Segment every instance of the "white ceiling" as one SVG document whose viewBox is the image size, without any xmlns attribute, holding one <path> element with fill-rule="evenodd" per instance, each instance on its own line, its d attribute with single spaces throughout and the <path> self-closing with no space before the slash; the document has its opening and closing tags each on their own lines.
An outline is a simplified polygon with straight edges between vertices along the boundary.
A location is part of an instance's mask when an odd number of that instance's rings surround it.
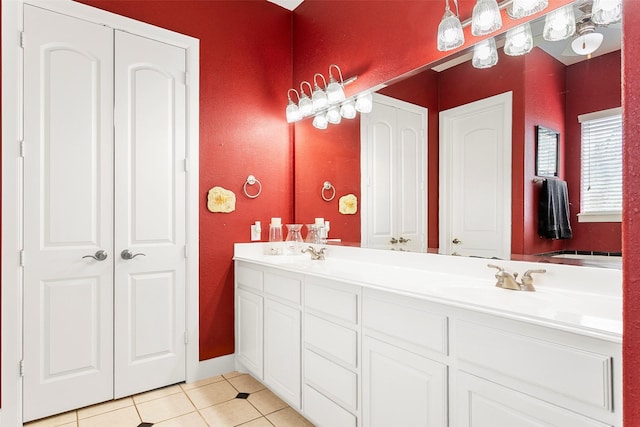
<svg viewBox="0 0 640 427">
<path fill-rule="evenodd" d="M 267 0 L 289 10 L 293 10 L 302 3 L 303 0 Z"/>
</svg>

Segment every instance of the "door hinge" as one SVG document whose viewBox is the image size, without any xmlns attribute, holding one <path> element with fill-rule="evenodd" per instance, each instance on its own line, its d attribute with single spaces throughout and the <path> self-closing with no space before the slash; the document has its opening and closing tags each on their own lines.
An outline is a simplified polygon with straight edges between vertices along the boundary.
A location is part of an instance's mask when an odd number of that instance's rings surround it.
<svg viewBox="0 0 640 427">
<path fill-rule="evenodd" d="M 20 377 L 24 377 L 25 371 L 25 364 L 24 360 L 20 360 L 19 365 L 19 373 Z"/>
<path fill-rule="evenodd" d="M 188 331 L 185 330 L 184 335 L 184 343 L 186 346 L 189 342 Z"/>
<path fill-rule="evenodd" d="M 188 160 L 186 157 L 184 160 L 184 171 L 187 172 L 188 172 L 189 168 L 188 167 Z"/>
<path fill-rule="evenodd" d="M 25 46 L 25 34 L 24 32 L 20 32 L 19 42 L 20 46 L 20 48 L 24 48 Z"/>
<path fill-rule="evenodd" d="M 19 154 L 21 158 L 24 158 L 25 156 L 25 141 L 23 140 L 19 142 Z"/>
<path fill-rule="evenodd" d="M 184 257 L 185 259 L 188 258 L 188 247 L 186 244 L 184 247 Z"/>
<path fill-rule="evenodd" d="M 19 257 L 20 267 L 24 267 L 26 262 L 26 255 L 24 250 L 20 250 Z"/>
</svg>

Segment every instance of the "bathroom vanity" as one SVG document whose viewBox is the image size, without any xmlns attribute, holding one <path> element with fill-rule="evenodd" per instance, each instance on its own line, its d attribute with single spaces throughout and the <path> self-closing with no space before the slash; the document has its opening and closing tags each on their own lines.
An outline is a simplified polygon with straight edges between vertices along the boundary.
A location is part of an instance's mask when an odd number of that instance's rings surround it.
<svg viewBox="0 0 640 427">
<path fill-rule="evenodd" d="M 495 269 L 487 268 L 488 260 L 427 254 L 405 253 L 334 246 L 326 248 L 326 260 L 312 261 L 309 256 L 264 256 L 262 244 L 235 244 L 236 364 L 239 371 L 249 372 L 316 425 L 329 427 L 386 426 L 560 426 L 622 426 L 621 383 L 622 300 L 620 271 L 550 264 L 543 265 L 547 273 L 534 276 L 535 293 L 496 288 Z M 541 264 L 491 260 L 512 273 L 541 268 Z"/>
</svg>

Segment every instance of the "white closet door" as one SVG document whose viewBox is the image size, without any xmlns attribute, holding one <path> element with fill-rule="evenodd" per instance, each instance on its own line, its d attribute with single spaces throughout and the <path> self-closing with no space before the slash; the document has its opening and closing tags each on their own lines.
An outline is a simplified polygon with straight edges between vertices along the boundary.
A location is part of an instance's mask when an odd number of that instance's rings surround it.
<svg viewBox="0 0 640 427">
<path fill-rule="evenodd" d="M 185 135 L 185 79 L 186 57 L 183 49 L 127 33 L 115 31 L 115 121 L 116 145 L 115 274 L 115 398 L 185 380 Z M 130 251 L 133 258 L 125 259 L 124 250 Z"/>
<path fill-rule="evenodd" d="M 66 16 L 25 5 L 24 90 L 25 103 L 24 202 L 24 419 L 29 420 L 110 399 L 113 395 L 113 242 L 113 135 L 112 122 L 113 33 L 111 29 Z M 107 259 L 85 258 L 99 251 L 106 251 Z"/>
</svg>

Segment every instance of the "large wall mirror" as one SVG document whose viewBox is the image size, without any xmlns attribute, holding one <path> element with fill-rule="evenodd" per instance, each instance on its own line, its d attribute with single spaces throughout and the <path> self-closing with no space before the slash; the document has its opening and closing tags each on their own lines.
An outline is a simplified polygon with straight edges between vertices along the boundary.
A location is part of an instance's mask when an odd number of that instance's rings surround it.
<svg viewBox="0 0 640 427">
<path fill-rule="evenodd" d="M 555 262 L 562 257 L 566 263 L 621 268 L 621 223 L 577 223 L 580 206 L 580 128 L 577 115 L 621 106 L 620 59 L 621 23 L 596 27 L 592 30 L 603 35 L 603 44 L 590 55 L 577 55 L 570 47 L 577 35 L 563 41 L 547 42 L 541 36 L 545 18 L 531 22 L 535 48 L 524 56 L 508 56 L 503 53 L 504 35 L 496 36 L 499 54 L 498 65 L 487 69 L 476 69 L 471 66 L 471 48 L 446 58 L 412 75 L 399 76 L 378 91 L 379 95 L 424 108 L 428 119 L 425 127 L 426 181 L 416 185 L 426 194 L 426 209 L 424 245 L 414 245 L 414 236 L 404 246 L 378 245 L 384 249 L 409 250 L 426 250 L 431 252 L 464 255 L 465 240 L 447 235 L 448 241 L 463 240 L 459 250 L 442 251 L 443 224 L 441 218 L 443 169 L 441 165 L 440 114 L 463 105 L 511 92 L 512 104 L 510 177 L 510 213 L 510 258 Z M 387 212 L 377 212 L 367 198 L 367 189 L 377 178 L 368 174 L 369 166 L 361 148 L 363 128 L 369 118 L 359 116 L 323 130 L 314 129 L 309 119 L 295 124 L 295 220 L 299 223 L 308 223 L 321 216 L 331 221 L 330 238 L 338 239 L 344 244 L 360 244 L 369 241 L 363 226 L 377 216 L 398 216 L 395 207 L 397 198 L 389 198 Z M 536 177 L 536 140 L 538 125 L 559 133 L 556 156 L 557 176 L 568 183 L 573 238 L 568 240 L 542 239 L 537 233 L 537 207 L 540 184 Z M 358 211 L 353 215 L 338 214 L 338 199 L 347 193 L 358 196 Z M 570 261 L 571 252 L 613 255 L 605 260 Z M 329 203 L 321 199 L 322 183 L 328 180 L 336 187 L 335 202 Z M 575 4 L 575 17 L 581 24 L 587 21 L 588 0 L 578 0 Z M 499 185 L 483 173 L 475 177 L 476 185 Z M 391 236 L 397 241 L 404 236 L 401 231 Z M 479 198 L 476 212 L 484 211 Z M 509 218 L 500 225 L 509 228 Z M 552 259 L 544 254 L 561 255 Z"/>
</svg>

